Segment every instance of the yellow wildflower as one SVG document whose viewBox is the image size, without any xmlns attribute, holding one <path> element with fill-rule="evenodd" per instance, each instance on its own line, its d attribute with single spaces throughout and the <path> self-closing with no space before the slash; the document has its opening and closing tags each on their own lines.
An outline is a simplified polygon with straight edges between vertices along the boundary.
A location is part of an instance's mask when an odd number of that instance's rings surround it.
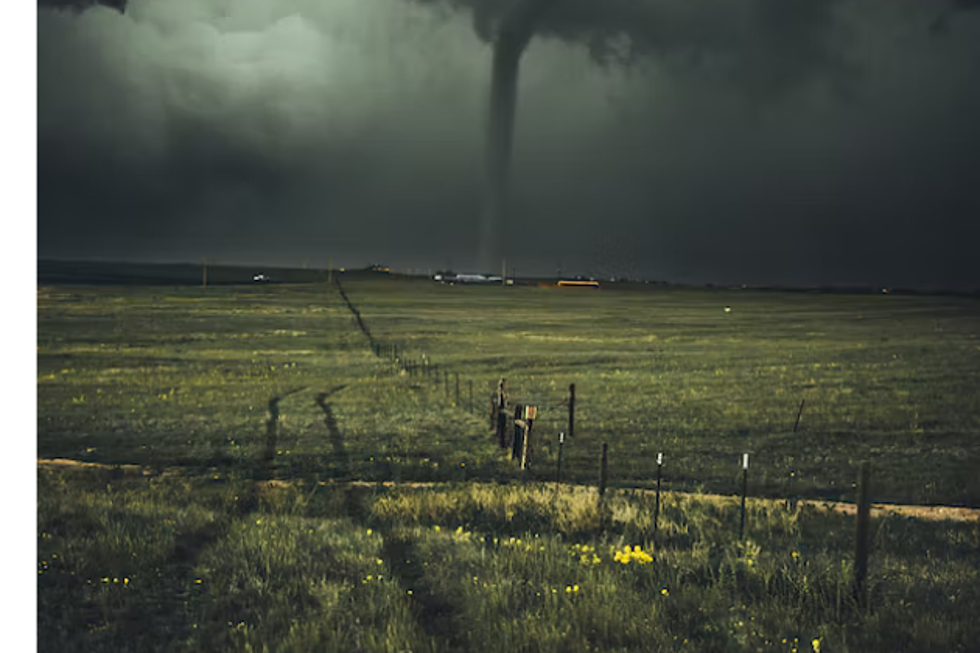
<svg viewBox="0 0 980 653">
<path fill-rule="evenodd" d="M 814 653 L 820 653 L 820 649 L 821 641 L 819 638 L 814 638 L 811 643 Z"/>
</svg>

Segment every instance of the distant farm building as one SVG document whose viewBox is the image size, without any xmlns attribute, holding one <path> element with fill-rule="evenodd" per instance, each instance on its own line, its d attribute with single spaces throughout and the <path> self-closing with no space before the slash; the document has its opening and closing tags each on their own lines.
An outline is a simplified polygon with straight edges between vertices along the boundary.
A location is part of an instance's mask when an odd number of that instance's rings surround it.
<svg viewBox="0 0 980 653">
<path fill-rule="evenodd" d="M 579 287 L 600 289 L 600 286 L 598 282 L 594 280 L 559 280 L 557 284 L 558 287 Z"/>
</svg>

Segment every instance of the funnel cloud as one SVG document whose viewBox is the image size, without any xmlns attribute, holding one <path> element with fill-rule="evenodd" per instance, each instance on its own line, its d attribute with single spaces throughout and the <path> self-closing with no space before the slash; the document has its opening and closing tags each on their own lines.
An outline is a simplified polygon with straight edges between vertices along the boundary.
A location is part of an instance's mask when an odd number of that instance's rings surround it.
<svg viewBox="0 0 980 653">
<path fill-rule="evenodd" d="M 355 267 L 379 261 L 395 269 L 498 273 L 501 256 L 521 274 L 580 274 L 641 277 L 691 283 L 791 285 L 851 284 L 972 290 L 980 285 L 980 265 L 971 245 L 979 239 L 980 192 L 974 179 L 980 158 L 980 13 L 977 1 L 779 0 L 323 0 L 137 0 L 96 3 L 43 0 L 38 3 L 38 245 L 40 257 L 237 263 Z"/>
</svg>

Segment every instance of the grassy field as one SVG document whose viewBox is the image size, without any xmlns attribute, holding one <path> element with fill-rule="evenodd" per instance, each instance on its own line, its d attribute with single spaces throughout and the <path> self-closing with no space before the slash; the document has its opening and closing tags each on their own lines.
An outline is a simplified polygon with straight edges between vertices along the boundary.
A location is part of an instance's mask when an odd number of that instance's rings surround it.
<svg viewBox="0 0 980 653">
<path fill-rule="evenodd" d="M 254 485 L 246 479 L 166 475 L 146 478 L 114 477 L 109 471 L 44 469 L 39 473 L 38 596 L 39 651 L 501 651 L 977 651 L 980 632 L 974 613 L 980 598 L 977 524 L 889 518 L 875 522 L 868 606 L 863 608 L 851 597 L 853 524 L 847 517 L 810 508 L 788 512 L 779 501 L 750 501 L 745 542 L 736 542 L 737 503 L 678 493 L 664 495 L 657 548 L 653 546 L 653 498 L 618 491 L 607 499 L 606 529 L 600 536 L 595 491 L 567 486 L 558 495 L 549 487 L 464 483 L 425 489 L 382 489 L 299 482 L 286 486 Z"/>
<path fill-rule="evenodd" d="M 656 452 L 666 452 L 665 476 L 672 488 L 737 493 L 741 452 L 751 453 L 751 486 L 757 495 L 850 498 L 858 460 L 871 459 L 878 500 L 980 506 L 980 390 L 980 303 L 965 299 L 882 296 L 837 296 L 667 289 L 644 292 L 441 286 L 422 281 L 344 281 L 347 293 L 378 340 L 398 344 L 404 358 L 426 357 L 452 375 L 449 396 L 441 380 L 395 373 L 398 368 L 374 356 L 333 286 L 231 286 L 200 290 L 43 288 L 39 291 L 38 352 L 39 454 L 95 461 L 214 466 L 256 457 L 264 445 L 269 400 L 282 395 L 276 464 L 282 477 L 436 480 L 518 478 L 513 468 L 493 445 L 488 422 L 491 389 L 505 376 L 513 399 L 539 405 L 531 479 L 553 479 L 559 431 L 566 429 L 568 384 L 576 383 L 576 434 L 562 452 L 565 478 L 594 483 L 601 443 L 608 442 L 612 482 L 645 486 L 654 475 Z M 805 404 L 798 433 L 792 430 L 801 399 Z M 454 406 L 456 373 L 460 376 L 460 406 Z"/>
<path fill-rule="evenodd" d="M 461 378 L 460 402 L 439 378 L 411 375 L 373 354 L 335 286 L 326 285 L 178 287 L 42 286 L 38 291 L 38 456 L 146 466 L 148 477 L 96 469 L 38 470 L 39 641 L 41 650 L 364 650 L 586 650 L 807 651 L 870 650 L 980 651 L 980 629 L 969 607 L 978 605 L 977 524 L 887 518 L 874 524 L 870 608 L 851 600 L 853 520 L 806 507 L 788 512 L 778 500 L 750 502 L 746 542 L 735 542 L 738 515 L 735 501 L 673 492 L 664 499 L 659 550 L 653 551 L 651 498 L 624 488 L 651 486 L 657 451 L 664 451 L 666 489 L 734 494 L 740 488 L 739 454 L 751 453 L 750 494 L 852 499 L 858 461 L 872 461 L 874 500 L 980 505 L 980 393 L 980 303 L 948 297 L 840 296 L 661 288 L 589 291 L 531 287 L 452 287 L 411 280 L 351 278 L 342 285 L 378 342 L 398 344 L 403 360 L 422 357 Z M 539 405 L 531 469 L 522 473 L 497 446 L 488 427 L 489 393 L 504 376 L 512 398 Z M 601 444 L 609 443 L 612 492 L 603 534 L 593 489 L 569 485 L 556 495 L 552 481 L 569 383 L 577 387 L 576 435 L 563 448 L 563 480 L 594 485 Z M 435 487 L 381 487 L 373 481 L 436 481 Z M 806 401 L 798 433 L 792 431 L 801 398 Z"/>
</svg>

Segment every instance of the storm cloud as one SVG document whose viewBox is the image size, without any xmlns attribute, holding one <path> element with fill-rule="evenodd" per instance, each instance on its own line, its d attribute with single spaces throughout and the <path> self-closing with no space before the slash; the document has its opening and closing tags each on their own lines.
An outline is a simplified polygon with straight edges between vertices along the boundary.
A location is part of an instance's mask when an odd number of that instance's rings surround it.
<svg viewBox="0 0 980 653">
<path fill-rule="evenodd" d="M 508 234 L 518 272 L 574 271 L 704 282 L 809 284 L 848 283 L 972 288 L 980 284 L 980 266 L 971 246 L 978 238 L 980 143 L 980 13 L 907 0 L 797 0 L 556 0 L 526 50 L 520 74 Z M 179 260 L 208 256 L 223 261 L 357 265 L 376 259 L 408 269 L 476 265 L 492 38 L 509 3 L 472 0 L 137 0 L 115 6 L 42 3 L 38 9 L 38 233 L 39 256 Z"/>
</svg>

